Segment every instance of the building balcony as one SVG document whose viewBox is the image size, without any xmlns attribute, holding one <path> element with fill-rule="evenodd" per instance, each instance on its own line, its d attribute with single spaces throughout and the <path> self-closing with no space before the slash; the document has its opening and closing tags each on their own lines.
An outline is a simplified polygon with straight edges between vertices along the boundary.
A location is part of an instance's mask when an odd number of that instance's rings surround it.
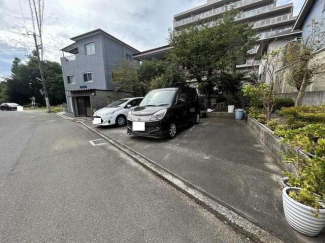
<svg viewBox="0 0 325 243">
<path fill-rule="evenodd" d="M 186 17 L 186 16 L 181 19 L 175 16 L 174 19 L 174 28 L 176 29 L 179 27 L 187 25 L 194 23 L 198 21 L 206 21 L 212 18 L 218 17 L 220 15 L 232 9 L 243 10 L 252 8 L 260 4 L 264 4 L 264 5 L 268 2 L 272 2 L 274 1 L 256 0 L 243 0 L 233 3 L 217 8 L 211 8 L 210 10 L 196 14 L 192 14 Z M 236 18 L 236 20 L 241 20 L 250 18 L 261 15 L 261 14 L 265 14 L 269 12 L 276 13 L 287 12 L 291 11 L 292 4 L 288 4 L 276 7 L 273 3 L 270 5 L 265 6 L 240 13 Z"/>
<path fill-rule="evenodd" d="M 292 28 L 284 28 L 284 29 L 272 31 L 262 33 L 258 35 L 259 40 L 262 40 L 270 37 L 277 36 L 282 34 L 291 33 Z"/>
<path fill-rule="evenodd" d="M 271 18 L 261 20 L 254 23 L 253 28 L 254 29 L 260 30 L 265 28 L 276 27 L 283 25 L 293 24 L 295 21 L 297 17 L 296 16 L 292 16 L 292 14 L 285 14 L 287 15 L 283 15 Z"/>
<path fill-rule="evenodd" d="M 211 1 L 206 4 L 197 7 L 181 13 L 174 16 L 174 19 L 177 21 L 198 15 L 200 15 L 211 12 L 210 16 L 215 16 L 220 14 L 224 12 L 228 9 L 234 9 L 232 8 L 243 10 L 247 8 L 251 8 L 263 5 L 274 2 L 274 0 L 243 0 L 232 3 L 228 3 L 232 1 L 228 0 L 220 0 L 218 1 Z"/>
<path fill-rule="evenodd" d="M 252 49 L 248 50 L 247 53 L 249 55 L 255 55 L 256 54 L 258 50 L 260 45 L 255 45 Z"/>
<path fill-rule="evenodd" d="M 259 66 L 261 62 L 258 60 L 246 60 L 246 63 L 244 64 L 236 65 L 237 70 L 238 69 L 251 68 Z"/>
</svg>

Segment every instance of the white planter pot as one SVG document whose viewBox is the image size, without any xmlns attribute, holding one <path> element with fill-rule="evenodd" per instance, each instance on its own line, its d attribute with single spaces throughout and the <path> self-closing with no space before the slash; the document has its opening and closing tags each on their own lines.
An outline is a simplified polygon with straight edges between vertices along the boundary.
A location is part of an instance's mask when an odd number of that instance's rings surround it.
<svg viewBox="0 0 325 243">
<path fill-rule="evenodd" d="M 290 226 L 299 232 L 305 235 L 310 236 L 316 236 L 321 232 L 325 225 L 325 209 L 320 209 L 319 218 L 315 218 L 312 212 L 314 209 L 308 206 L 302 204 L 292 199 L 287 193 L 291 190 L 299 190 L 299 188 L 289 187 L 284 188 L 282 193 L 283 199 L 283 203 L 284 211 L 286 219 Z"/>
<path fill-rule="evenodd" d="M 228 105 L 228 113 L 234 113 L 235 107 L 234 105 Z"/>
</svg>

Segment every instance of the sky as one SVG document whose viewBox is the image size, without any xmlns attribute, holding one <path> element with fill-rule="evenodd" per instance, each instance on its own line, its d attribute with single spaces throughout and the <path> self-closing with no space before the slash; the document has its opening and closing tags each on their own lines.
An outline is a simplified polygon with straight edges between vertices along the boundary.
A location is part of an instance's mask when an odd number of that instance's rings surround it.
<svg viewBox="0 0 325 243">
<path fill-rule="evenodd" d="M 43 40 L 44 46 L 44 59 L 59 62 L 62 54 L 59 50 L 68 45 L 73 43 L 70 38 L 89 31 L 100 28 L 137 49 L 142 51 L 161 46 L 167 44 L 168 33 L 168 29 L 172 28 L 174 14 L 205 4 L 207 0 L 45 0 Z M 10 68 L 14 57 L 18 57 L 22 60 L 26 60 L 27 55 L 31 54 L 34 44 L 33 37 L 25 34 L 33 31 L 31 15 L 28 0 L 0 0 L 0 81 L 11 74 Z M 278 0 L 278 5 L 284 4 L 290 2 L 294 2 L 294 15 L 298 14 L 304 0 Z"/>
</svg>

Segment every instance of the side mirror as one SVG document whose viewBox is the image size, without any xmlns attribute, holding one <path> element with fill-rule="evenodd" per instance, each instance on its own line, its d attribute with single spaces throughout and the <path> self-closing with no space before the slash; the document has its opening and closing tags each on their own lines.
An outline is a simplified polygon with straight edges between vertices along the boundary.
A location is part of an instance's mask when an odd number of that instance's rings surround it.
<svg viewBox="0 0 325 243">
<path fill-rule="evenodd" d="M 129 103 L 126 107 L 127 108 L 131 108 L 132 107 Z"/>
</svg>

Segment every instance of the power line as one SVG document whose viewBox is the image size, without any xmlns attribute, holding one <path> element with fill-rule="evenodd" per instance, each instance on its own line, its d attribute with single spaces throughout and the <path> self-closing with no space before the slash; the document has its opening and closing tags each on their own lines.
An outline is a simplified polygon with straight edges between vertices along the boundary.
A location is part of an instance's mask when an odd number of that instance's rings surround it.
<svg viewBox="0 0 325 243">
<path fill-rule="evenodd" d="M 24 24 L 26 30 L 26 34 L 28 34 L 28 31 L 26 23 L 25 18 L 22 7 L 21 2 L 20 0 L 19 1 L 19 3 L 22 16 Z"/>
</svg>

